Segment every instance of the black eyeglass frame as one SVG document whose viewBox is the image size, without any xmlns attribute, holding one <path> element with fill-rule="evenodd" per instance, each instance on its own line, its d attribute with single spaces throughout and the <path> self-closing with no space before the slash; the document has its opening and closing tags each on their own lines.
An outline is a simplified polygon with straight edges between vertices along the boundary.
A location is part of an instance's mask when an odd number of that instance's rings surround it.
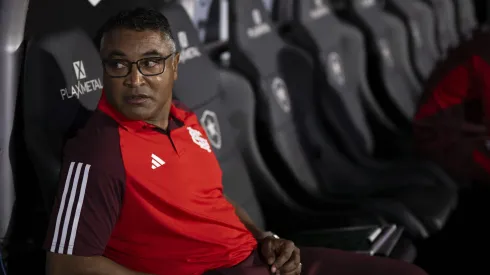
<svg viewBox="0 0 490 275">
<path fill-rule="evenodd" d="M 176 52 L 174 52 L 164 57 L 148 57 L 137 60 L 133 62 L 123 59 L 117 59 L 117 60 L 127 62 L 129 70 L 128 70 L 127 74 L 119 76 L 114 76 L 109 73 L 108 72 L 106 66 L 107 63 L 115 60 L 116 59 L 104 59 L 102 62 L 103 67 L 105 72 L 112 78 L 122 78 L 126 77 L 131 74 L 133 67 L 135 64 L 137 68 L 140 73 L 145 76 L 152 76 L 159 75 L 165 72 L 166 66 L 166 60 L 176 54 Z M 146 60 L 156 60 L 163 61 L 163 67 L 162 72 L 151 74 L 147 74 L 143 73 L 140 67 L 139 63 Z"/>
</svg>

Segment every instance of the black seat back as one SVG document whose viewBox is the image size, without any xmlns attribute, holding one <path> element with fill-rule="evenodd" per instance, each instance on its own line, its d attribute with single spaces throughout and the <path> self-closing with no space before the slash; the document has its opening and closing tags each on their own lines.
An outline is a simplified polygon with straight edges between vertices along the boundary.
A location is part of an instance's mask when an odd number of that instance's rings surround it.
<svg viewBox="0 0 490 275">
<path fill-rule="evenodd" d="M 407 1 L 401 0 L 386 0 L 385 4 L 385 8 L 399 17 L 403 20 L 409 34 L 409 47 L 411 54 L 411 59 L 416 72 L 419 78 L 423 81 L 427 80 L 440 56 L 438 46 L 436 41 L 435 18 L 430 7 L 425 3 L 418 0 Z"/>
<path fill-rule="evenodd" d="M 245 145 L 243 138 L 247 134 L 240 131 L 246 131 L 246 121 L 233 121 L 234 110 L 230 108 L 230 93 L 228 86 L 223 84 L 221 77 L 230 78 L 237 78 L 233 76 L 221 76 L 218 69 L 203 50 L 197 32 L 185 10 L 179 4 L 170 4 L 164 8 L 163 12 L 171 24 L 178 50 L 181 54 L 181 59 L 179 67 L 179 78 L 174 87 L 174 96 L 189 108 L 196 113 L 212 145 L 213 150 L 219 161 L 223 172 L 223 184 L 225 194 L 243 207 L 259 227 L 263 227 L 265 222 L 254 188 L 253 182 L 243 158 L 241 151 Z M 241 98 L 245 109 L 250 109 L 253 104 L 245 93 Z M 245 115 L 253 117 L 253 114 L 240 114 Z"/>
<path fill-rule="evenodd" d="M 375 96 L 390 117 L 399 125 L 405 125 L 413 116 L 415 109 L 415 104 L 421 92 L 421 88 L 412 68 L 410 62 L 410 56 L 408 48 L 408 35 L 406 30 L 401 21 L 393 16 L 388 14 L 381 9 L 380 4 L 376 1 L 348 0 L 346 10 L 342 15 L 361 29 L 366 36 L 368 48 L 370 54 L 368 64 L 369 69 L 368 73 L 373 90 L 376 91 Z"/>
<path fill-rule="evenodd" d="M 448 50 L 457 46 L 459 42 L 459 37 L 456 22 L 456 13 L 455 9 L 454 4 L 451 0 L 424 0 L 432 9 L 434 15 L 436 19 L 436 26 L 437 40 L 439 43 L 439 48 L 442 54 L 445 56 Z"/>
<path fill-rule="evenodd" d="M 56 192 L 62 157 L 62 150 L 66 139 L 75 134 L 76 130 L 81 127 L 95 108 L 101 95 L 102 83 L 102 67 L 97 50 L 90 37 L 80 30 L 71 30 L 30 41 L 26 52 L 25 61 L 23 97 L 25 134 L 25 140 L 29 156 L 34 166 L 41 187 L 48 212 L 49 212 Z"/>
<path fill-rule="evenodd" d="M 292 41 L 312 54 L 318 70 L 320 71 L 319 82 L 326 82 L 327 87 L 315 90 L 325 99 L 320 101 L 320 109 L 343 143 L 343 147 L 355 154 L 360 153 L 372 153 L 375 141 L 368 121 L 369 117 L 388 128 L 393 127 L 374 99 L 372 92 L 367 82 L 365 44 L 361 33 L 354 28 L 342 22 L 334 15 L 329 1 L 300 0 L 302 1 L 294 1 L 294 19 L 290 22 L 291 32 L 287 35 Z"/>
<path fill-rule="evenodd" d="M 278 64 L 277 56 L 282 51 L 288 50 L 275 30 L 262 2 L 258 1 L 236 1 L 230 2 L 230 48 L 232 67 L 247 73 L 256 88 L 258 128 L 267 132 L 259 132 L 259 143 L 263 145 L 266 138 L 271 140 L 269 144 L 274 150 L 265 157 L 275 155 L 274 162 L 282 161 L 288 169 L 284 171 L 291 171 L 294 179 L 302 182 L 304 187 L 315 193 L 319 187 L 314 174 L 308 164 L 308 158 L 300 144 L 298 133 L 293 121 L 293 101 L 289 92 L 290 86 L 286 84 L 287 79 L 278 68 L 283 64 Z M 306 92 L 311 91 L 312 87 L 304 87 Z M 267 162 L 272 164 L 272 159 Z M 272 170 L 277 173 L 277 168 Z"/>
</svg>

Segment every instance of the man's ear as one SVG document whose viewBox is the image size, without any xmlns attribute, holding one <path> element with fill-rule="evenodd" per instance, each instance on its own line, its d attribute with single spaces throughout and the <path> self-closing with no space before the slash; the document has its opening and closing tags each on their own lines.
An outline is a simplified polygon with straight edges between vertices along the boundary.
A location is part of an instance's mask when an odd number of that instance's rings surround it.
<svg viewBox="0 0 490 275">
<path fill-rule="evenodd" d="M 174 56 L 172 62 L 174 76 L 174 80 L 177 80 L 178 76 L 178 67 L 180 58 L 180 54 L 178 51 Z"/>
</svg>

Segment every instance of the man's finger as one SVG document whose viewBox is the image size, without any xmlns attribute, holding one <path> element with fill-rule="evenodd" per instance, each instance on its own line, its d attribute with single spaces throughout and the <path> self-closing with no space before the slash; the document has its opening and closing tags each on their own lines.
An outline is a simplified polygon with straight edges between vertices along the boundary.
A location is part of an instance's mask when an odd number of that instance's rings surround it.
<svg viewBox="0 0 490 275">
<path fill-rule="evenodd" d="M 281 239 L 282 243 L 276 250 L 276 259 L 273 265 L 273 268 L 280 270 L 285 263 L 290 259 L 296 247 L 295 246 L 293 242 L 284 240 L 282 240 Z"/>
<path fill-rule="evenodd" d="M 269 265 L 271 265 L 275 262 L 276 258 L 276 255 L 274 251 L 272 239 L 265 239 L 261 244 L 261 253 L 262 255 Z"/>
<path fill-rule="evenodd" d="M 279 270 L 280 275 L 296 275 L 298 270 L 298 267 L 300 267 L 300 252 L 298 248 L 296 247 L 293 252 L 290 258 Z"/>
</svg>

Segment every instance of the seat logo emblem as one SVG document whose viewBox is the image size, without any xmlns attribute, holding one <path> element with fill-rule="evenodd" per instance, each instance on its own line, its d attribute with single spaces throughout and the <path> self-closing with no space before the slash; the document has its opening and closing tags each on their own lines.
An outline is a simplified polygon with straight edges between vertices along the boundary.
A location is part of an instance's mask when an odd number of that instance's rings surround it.
<svg viewBox="0 0 490 275">
<path fill-rule="evenodd" d="M 73 65 L 74 69 L 77 80 L 81 80 L 86 78 L 86 75 L 84 67 L 83 61 L 76 61 L 72 63 L 74 64 Z"/>
<path fill-rule="evenodd" d="M 259 38 L 260 37 L 266 34 L 271 32 L 272 30 L 271 26 L 266 22 L 264 22 L 261 12 L 259 9 L 253 9 L 251 12 L 252 21 L 254 26 L 247 28 L 246 33 L 247 31 L 247 36 L 251 39 Z"/>
<path fill-rule="evenodd" d="M 93 7 L 94 5 L 94 7 L 102 1 L 100 0 L 88 0 Z"/>
<path fill-rule="evenodd" d="M 314 8 L 310 11 L 310 17 L 314 20 L 316 20 L 323 17 L 324 16 L 328 15 L 330 12 L 330 8 L 326 5 L 325 4 L 323 0 L 313 0 L 314 4 Z"/>
<path fill-rule="evenodd" d="M 72 62 L 73 67 L 75 75 L 77 82 L 73 83 L 67 87 L 60 89 L 60 92 L 62 100 L 69 99 L 74 97 L 78 99 L 82 96 L 89 93 L 101 90 L 103 87 L 102 82 L 100 78 L 90 79 L 86 80 L 87 76 L 83 61 L 79 60 L 79 61 Z"/>
<path fill-rule="evenodd" d="M 205 110 L 202 115 L 200 119 L 200 122 L 205 131 L 208 138 L 212 146 L 217 149 L 220 149 L 222 145 L 222 138 L 219 125 L 218 118 L 215 112 L 209 110 Z"/>
<path fill-rule="evenodd" d="M 390 47 L 390 46 L 387 40 L 385 39 L 380 39 L 378 42 L 378 46 L 382 57 L 387 66 L 392 67 L 394 66 L 394 61 Z"/>
<path fill-rule="evenodd" d="M 286 84 L 285 83 L 280 77 L 275 77 L 272 82 L 271 88 L 275 98 L 277 102 L 281 108 L 284 112 L 289 113 L 291 109 L 291 104 Z"/>
<path fill-rule="evenodd" d="M 328 54 L 327 61 L 327 65 L 329 69 L 329 71 L 331 75 L 335 80 L 335 81 L 339 86 L 343 86 L 345 84 L 346 80 L 343 66 L 342 61 L 340 55 L 336 52 L 331 52 Z"/>
<path fill-rule="evenodd" d="M 201 147 L 204 150 L 210 153 L 211 153 L 211 147 L 207 139 L 203 137 L 201 132 L 190 127 L 187 127 L 187 129 L 194 143 Z"/>
<path fill-rule="evenodd" d="M 416 21 L 411 20 L 409 23 L 411 34 L 414 40 L 414 42 L 417 48 L 418 48 L 422 47 L 423 41 L 420 30 L 418 25 Z"/>
<path fill-rule="evenodd" d="M 252 12 L 252 18 L 255 25 L 260 25 L 262 22 L 262 17 L 260 11 L 257 9 L 253 9 Z"/>
<path fill-rule="evenodd" d="M 165 161 L 164 161 L 159 157 L 154 154 L 151 154 L 151 161 L 152 165 L 151 167 L 153 170 L 160 167 L 161 166 L 165 164 Z"/>
<path fill-rule="evenodd" d="M 178 41 L 180 45 L 181 49 L 179 63 L 185 63 L 190 60 L 201 56 L 201 52 L 200 52 L 199 48 L 194 46 L 190 47 L 188 37 L 186 33 L 187 32 L 181 31 L 177 33 L 177 35 Z"/>
<path fill-rule="evenodd" d="M 187 36 L 185 32 L 181 31 L 179 32 L 178 33 L 178 38 L 181 48 L 187 48 L 189 45 Z"/>
<path fill-rule="evenodd" d="M 375 5 L 376 4 L 376 0 L 358 0 L 358 4 L 359 3 L 361 7 L 366 8 L 368 8 Z"/>
</svg>

